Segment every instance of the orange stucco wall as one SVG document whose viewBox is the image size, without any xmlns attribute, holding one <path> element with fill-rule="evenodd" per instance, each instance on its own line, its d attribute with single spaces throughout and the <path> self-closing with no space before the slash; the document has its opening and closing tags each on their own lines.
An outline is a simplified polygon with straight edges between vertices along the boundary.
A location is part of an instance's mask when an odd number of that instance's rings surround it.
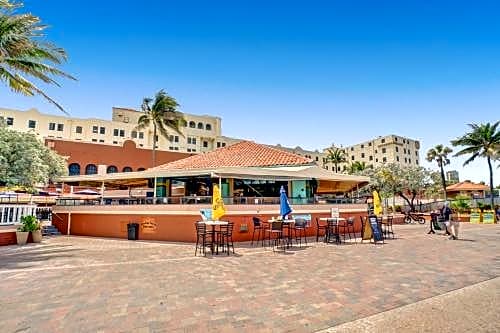
<svg viewBox="0 0 500 333">
<path fill-rule="evenodd" d="M 194 222 L 199 221 L 199 217 L 191 215 L 164 215 L 154 214 L 148 215 L 128 214 L 103 214 L 81 213 L 71 213 L 71 234 L 74 235 L 121 238 L 127 238 L 127 223 L 140 223 L 139 234 L 139 240 L 159 240 L 168 241 L 191 242 L 195 241 L 195 231 Z M 253 214 L 243 215 L 226 215 L 221 219 L 235 223 L 233 235 L 234 242 L 251 240 L 253 229 L 252 217 L 257 216 L 263 220 L 271 219 L 272 214 L 267 215 L 263 214 L 257 215 Z M 64 235 L 67 231 L 68 219 L 68 213 L 58 213 L 58 218 L 54 218 L 53 223 Z M 316 218 L 324 217 L 328 217 L 329 213 L 311 213 L 312 218 L 311 225 L 308 229 L 307 235 L 312 236 L 316 236 Z M 355 216 L 355 228 L 358 233 L 361 228 L 361 222 L 359 216 L 366 216 L 366 213 L 354 212 L 352 213 L 340 213 L 344 218 Z M 247 225 L 247 231 L 244 230 Z"/>
</svg>

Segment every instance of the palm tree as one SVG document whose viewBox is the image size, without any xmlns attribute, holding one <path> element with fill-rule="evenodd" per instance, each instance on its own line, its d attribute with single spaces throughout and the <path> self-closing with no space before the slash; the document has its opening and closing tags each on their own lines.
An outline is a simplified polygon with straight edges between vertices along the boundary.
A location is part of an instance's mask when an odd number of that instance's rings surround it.
<svg viewBox="0 0 500 333">
<path fill-rule="evenodd" d="M 472 131 L 456 139 L 451 141 L 453 146 L 464 146 L 465 148 L 455 154 L 454 156 L 459 156 L 468 154 L 472 155 L 464 162 L 464 166 L 470 163 L 477 157 L 485 157 L 487 160 L 489 169 L 490 183 L 491 207 L 494 207 L 494 198 L 493 196 L 494 192 L 492 159 L 496 159 L 500 152 L 500 132 L 497 128 L 500 122 L 498 121 L 492 125 L 490 123 L 482 124 L 468 124 L 472 129 Z"/>
<path fill-rule="evenodd" d="M 183 135 L 180 131 L 180 125 L 184 120 L 183 116 L 177 109 L 179 105 L 175 99 L 167 94 L 164 90 L 161 90 L 156 94 L 154 99 L 150 98 L 144 98 L 141 108 L 144 114 L 139 117 L 137 127 L 136 125 L 136 130 L 140 130 L 153 125 L 153 138 L 152 161 L 152 167 L 156 166 L 156 152 L 157 134 L 159 134 L 168 139 L 168 129 L 171 129 L 183 136 Z"/>
<path fill-rule="evenodd" d="M 355 161 L 349 165 L 348 173 L 351 174 L 355 174 L 359 173 L 363 171 L 369 167 L 366 163 L 366 162 Z"/>
<path fill-rule="evenodd" d="M 426 159 L 430 162 L 436 161 L 440 169 L 441 179 L 443 189 L 444 193 L 444 199 L 447 200 L 446 186 L 446 182 L 444 170 L 444 166 L 450 164 L 450 160 L 448 159 L 448 155 L 454 151 L 450 148 L 442 145 L 443 144 L 439 144 L 434 147 L 428 150 Z"/>
<path fill-rule="evenodd" d="M 347 162 L 346 161 L 346 156 L 344 150 L 337 148 L 329 148 L 328 150 L 327 157 L 327 161 L 333 163 L 335 167 L 334 172 L 338 172 L 339 170 L 338 168 L 338 164 Z"/>
<path fill-rule="evenodd" d="M 66 114 L 61 105 L 47 95 L 33 82 L 33 78 L 48 84 L 60 86 L 53 77 L 64 77 L 75 80 L 72 76 L 54 67 L 68 60 L 64 50 L 49 42 L 43 40 L 46 25 L 42 24 L 40 18 L 31 14 L 15 14 L 15 10 L 22 7 L 23 3 L 6 0 L 0 0 L 0 80 L 5 82 L 12 91 L 28 96 L 40 95 Z"/>
</svg>

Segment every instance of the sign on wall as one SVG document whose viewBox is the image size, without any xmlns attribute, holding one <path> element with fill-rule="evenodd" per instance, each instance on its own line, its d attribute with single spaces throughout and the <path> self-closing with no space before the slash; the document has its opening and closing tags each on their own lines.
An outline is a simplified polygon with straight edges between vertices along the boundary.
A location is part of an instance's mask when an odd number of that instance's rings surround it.
<svg viewBox="0 0 500 333">
<path fill-rule="evenodd" d="M 149 218 L 143 218 L 140 224 L 142 234 L 143 233 L 156 233 L 157 231 L 157 223 L 156 223 L 154 218 L 147 217 Z"/>
<path fill-rule="evenodd" d="M 339 218 L 340 216 L 340 212 L 338 207 L 333 207 L 335 208 L 331 208 L 331 217 L 334 218 Z"/>
</svg>

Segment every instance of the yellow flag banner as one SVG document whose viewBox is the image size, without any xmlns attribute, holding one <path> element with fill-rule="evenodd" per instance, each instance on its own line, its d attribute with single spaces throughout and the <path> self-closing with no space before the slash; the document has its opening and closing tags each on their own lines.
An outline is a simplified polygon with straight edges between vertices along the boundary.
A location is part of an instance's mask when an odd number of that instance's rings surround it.
<svg viewBox="0 0 500 333">
<path fill-rule="evenodd" d="M 378 216 L 378 215 L 382 215 L 383 210 L 382 209 L 381 199 L 377 191 L 373 191 L 373 198 L 374 210 L 374 214 Z"/>
<path fill-rule="evenodd" d="M 224 215 L 225 215 L 225 209 L 224 204 L 219 187 L 217 186 L 219 185 L 214 184 L 213 187 L 212 211 L 212 218 L 215 220 L 220 220 L 218 219 Z"/>
</svg>

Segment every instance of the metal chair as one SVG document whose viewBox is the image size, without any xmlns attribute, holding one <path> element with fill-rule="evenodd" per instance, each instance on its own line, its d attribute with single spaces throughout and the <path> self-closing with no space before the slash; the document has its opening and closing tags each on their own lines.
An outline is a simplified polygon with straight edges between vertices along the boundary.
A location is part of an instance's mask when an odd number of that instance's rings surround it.
<svg viewBox="0 0 500 333">
<path fill-rule="evenodd" d="M 351 240 L 351 234 L 353 235 L 355 242 L 356 243 L 357 243 L 355 229 L 354 222 L 355 224 L 355 217 L 349 217 L 347 220 L 347 231 L 349 235 L 349 239 Z"/>
<path fill-rule="evenodd" d="M 209 247 L 211 243 L 206 240 L 211 240 L 211 233 L 207 231 L 206 226 L 204 223 L 200 223 L 196 222 L 195 224 L 196 234 L 195 257 L 199 248 L 203 255 L 206 255 L 206 250 L 205 250 L 208 245 Z"/>
<path fill-rule="evenodd" d="M 276 249 L 274 248 L 280 245 L 283 238 L 283 223 L 279 221 L 275 221 L 270 223 L 269 228 L 264 230 L 270 235 L 268 235 L 269 245 L 271 245 L 271 240 L 273 239 L 274 240 L 273 247 L 273 251 Z M 273 238 L 271 237 L 273 234 Z M 283 248 L 285 249 L 285 245 Z"/>
<path fill-rule="evenodd" d="M 335 237 L 335 243 L 339 243 L 340 239 L 338 229 L 338 222 L 337 218 L 330 218 L 328 219 L 327 220 L 327 227 L 325 235 L 325 242 L 330 244 L 332 236 L 333 237 Z"/>
<path fill-rule="evenodd" d="M 305 219 L 301 218 L 296 218 L 294 224 L 292 228 L 296 242 L 300 244 L 301 247 L 302 239 L 302 235 L 303 235 L 306 246 L 307 246 L 307 238 L 306 234 L 307 222 Z M 298 237 L 297 234 L 297 230 L 298 232 Z"/>
<path fill-rule="evenodd" d="M 320 218 L 316 217 L 316 227 L 317 225 L 316 234 L 316 242 L 320 241 L 319 240 L 320 235 L 320 231 L 323 230 L 326 237 L 326 231 L 328 226 L 326 225 L 320 224 L 319 219 Z"/>
<path fill-rule="evenodd" d="M 226 225 L 221 225 L 218 233 L 217 250 L 219 246 L 220 245 L 222 249 L 222 252 L 224 252 L 226 247 L 227 247 L 227 253 L 229 256 L 231 247 L 234 255 L 235 251 L 234 248 L 234 244 L 232 236 L 234 227 L 234 222 L 230 222 Z"/>
<path fill-rule="evenodd" d="M 253 229 L 251 245 L 253 245 L 254 240 L 255 232 L 258 231 L 257 238 L 257 244 L 261 238 L 262 240 L 262 245 L 264 245 L 264 239 L 263 230 L 264 230 L 262 221 L 257 217 L 252 217 L 253 225 L 254 228 Z"/>
</svg>

